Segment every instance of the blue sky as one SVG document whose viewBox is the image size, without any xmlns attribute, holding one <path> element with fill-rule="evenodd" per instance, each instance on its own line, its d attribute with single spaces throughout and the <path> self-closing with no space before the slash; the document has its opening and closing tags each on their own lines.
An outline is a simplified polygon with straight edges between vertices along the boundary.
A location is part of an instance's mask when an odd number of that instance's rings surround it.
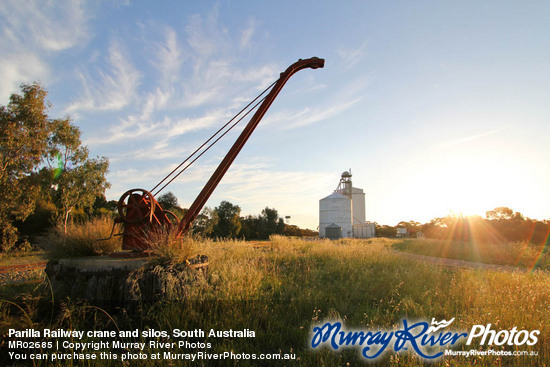
<svg viewBox="0 0 550 367">
<path fill-rule="evenodd" d="M 0 5 L 0 103 L 5 105 L 20 83 L 38 81 L 48 90 L 52 117 L 70 115 L 83 132 L 83 140 L 93 154 L 110 158 L 108 199 L 117 199 L 130 188 L 150 188 L 297 59 L 317 56 L 326 59 L 325 69 L 303 70 L 291 78 L 207 204 L 212 207 L 224 200 L 240 205 L 244 214 L 258 215 L 265 206 L 276 208 L 281 216 L 291 215 L 290 223 L 314 229 L 318 224 L 318 200 L 333 192 L 342 171 L 352 168 L 354 186 L 365 189 L 367 220 L 394 225 L 401 220 L 425 221 L 451 213 L 482 214 L 498 206 L 508 206 L 532 218 L 550 219 L 549 160 L 550 112 L 550 4 L 546 2 L 469 1 L 457 2 L 415 1 L 164 1 L 155 3 L 143 1 L 1 1 Z M 166 189 L 175 193 L 183 207 L 189 206 L 236 137 L 233 133 Z"/>
</svg>

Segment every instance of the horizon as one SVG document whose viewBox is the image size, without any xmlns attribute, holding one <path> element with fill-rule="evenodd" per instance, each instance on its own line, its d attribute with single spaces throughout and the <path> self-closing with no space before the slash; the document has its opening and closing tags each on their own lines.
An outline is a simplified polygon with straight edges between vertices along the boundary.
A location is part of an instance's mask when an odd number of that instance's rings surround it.
<svg viewBox="0 0 550 367">
<path fill-rule="evenodd" d="M 290 223 L 313 230 L 319 226 L 319 200 L 333 193 L 342 172 L 352 168 L 353 185 L 366 191 L 366 221 L 389 224 L 412 220 L 422 223 L 454 213 L 485 216 L 485 212 L 504 206 L 536 220 L 550 219 L 550 193 L 545 184 L 550 178 L 550 149 L 545 138 L 550 135 L 548 100 L 550 93 L 550 28 L 544 15 L 550 12 L 550 3 L 522 4 L 507 1 L 480 4 L 473 1 L 440 4 L 425 1 L 384 3 L 281 2 L 269 3 L 216 1 L 196 3 L 166 2 L 155 4 L 120 1 L 111 3 L 12 1 L 1 2 L 0 105 L 7 105 L 11 93 L 19 93 L 19 84 L 37 81 L 48 91 L 52 118 L 71 116 L 92 156 L 107 156 L 110 161 L 108 200 L 117 200 L 129 188 L 150 188 L 290 65 L 301 58 L 319 57 L 326 60 L 324 69 L 300 71 L 289 80 L 205 206 L 215 208 L 223 199 L 241 207 L 243 215 L 257 215 L 266 207 L 277 209 L 280 217 L 291 216 Z M 235 131 L 167 188 L 183 207 L 189 207 L 236 138 Z"/>
</svg>

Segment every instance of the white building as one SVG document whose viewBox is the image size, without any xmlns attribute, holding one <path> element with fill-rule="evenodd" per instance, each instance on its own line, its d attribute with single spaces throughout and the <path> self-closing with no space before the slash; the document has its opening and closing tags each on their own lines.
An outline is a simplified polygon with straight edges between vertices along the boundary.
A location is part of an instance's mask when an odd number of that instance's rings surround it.
<svg viewBox="0 0 550 367">
<path fill-rule="evenodd" d="M 352 176 L 350 171 L 344 171 L 341 176 L 340 182 L 334 193 L 320 200 L 319 223 L 319 236 L 322 238 L 328 237 L 333 238 L 335 225 L 341 227 L 341 237 L 346 237 L 369 238 L 375 236 L 375 228 L 374 223 L 365 221 L 365 194 L 363 189 L 353 187 L 351 179 Z M 325 228 L 330 226 L 332 235 L 328 236 Z"/>
</svg>

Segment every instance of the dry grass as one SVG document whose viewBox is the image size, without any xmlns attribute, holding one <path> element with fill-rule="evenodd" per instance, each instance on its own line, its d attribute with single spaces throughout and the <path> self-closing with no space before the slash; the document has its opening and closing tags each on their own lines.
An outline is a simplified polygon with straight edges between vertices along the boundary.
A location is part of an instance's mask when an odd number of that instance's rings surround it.
<svg viewBox="0 0 550 367">
<path fill-rule="evenodd" d="M 515 266 L 530 269 L 539 269 L 550 270 L 550 254 L 544 244 L 536 245 L 525 242 L 495 243 L 485 243 L 431 240 L 408 239 L 396 242 L 394 246 L 397 250 L 428 256 L 464 260 L 492 264 Z"/>
<path fill-rule="evenodd" d="M 272 246 L 256 249 L 249 243 L 238 241 L 195 241 L 196 252 L 208 255 L 210 264 L 207 276 L 203 278 L 184 279 L 189 274 L 177 270 L 173 265 L 165 267 L 164 279 L 180 286 L 174 290 L 179 300 L 157 303 L 142 309 L 140 314 L 131 316 L 123 311 L 111 317 L 121 329 L 191 330 L 198 328 L 205 330 L 249 329 L 257 331 L 257 338 L 230 339 L 208 339 L 212 343 L 211 354 L 232 350 L 250 353 L 288 352 L 292 349 L 300 359 L 291 365 L 306 366 L 328 366 L 363 365 L 364 361 L 356 350 L 351 348 L 336 353 L 329 350 L 313 351 L 306 347 L 313 325 L 328 319 L 341 319 L 348 328 L 375 330 L 394 327 L 404 317 L 411 319 L 456 319 L 453 326 L 460 330 L 469 330 L 473 325 L 491 323 L 494 329 L 540 330 L 539 342 L 533 346 L 522 346 L 519 350 L 538 351 L 539 357 L 494 357 L 446 358 L 433 362 L 434 366 L 550 365 L 550 275 L 547 271 L 521 272 L 503 272 L 487 270 L 449 269 L 407 260 L 395 255 L 389 248 L 398 241 L 382 239 L 364 240 L 312 241 L 279 237 L 272 238 Z M 53 326 L 33 310 L 35 306 L 30 303 L 23 308 L 29 316 L 0 308 L 1 334 L 8 325 L 66 328 L 71 327 L 77 330 L 89 330 L 112 327 L 114 322 L 100 312 L 95 316 L 100 322 L 78 317 L 80 311 L 70 304 L 63 308 L 65 317 L 56 316 Z M 406 353 L 394 354 L 390 352 L 377 362 L 382 365 L 420 366 L 425 363 L 413 354 Z M 154 366 L 156 361 L 146 360 L 135 364 Z M 251 361 L 239 360 L 239 365 L 256 365 Z M 147 348 L 144 353 L 155 353 L 160 351 Z"/>
<path fill-rule="evenodd" d="M 62 225 L 58 225 L 54 227 L 44 236 L 39 239 L 39 244 L 46 252 L 46 256 L 53 261 L 61 258 L 89 256 L 107 254 L 121 250 L 121 237 L 117 236 L 106 240 L 110 236 L 113 226 L 113 219 L 108 217 L 101 217 L 95 218 L 85 223 L 72 223 L 68 225 L 66 234 Z"/>
<path fill-rule="evenodd" d="M 172 227 L 160 227 L 153 230 L 149 231 L 144 234 L 144 241 L 152 252 L 154 261 L 165 264 L 177 264 L 182 263 L 191 258 L 197 254 L 197 239 L 187 236 L 178 237 L 178 231 L 176 227 L 170 226 Z"/>
</svg>

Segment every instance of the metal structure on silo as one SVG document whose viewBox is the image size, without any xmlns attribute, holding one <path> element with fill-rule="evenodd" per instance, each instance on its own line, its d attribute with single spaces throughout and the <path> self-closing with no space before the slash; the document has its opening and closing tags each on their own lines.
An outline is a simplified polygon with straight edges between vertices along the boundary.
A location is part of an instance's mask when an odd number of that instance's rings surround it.
<svg viewBox="0 0 550 367">
<path fill-rule="evenodd" d="M 351 168 L 349 171 L 345 171 L 342 173 L 340 181 L 336 191 L 343 195 L 344 195 L 352 199 L 353 190 L 351 178 L 352 177 L 351 172 Z"/>
<path fill-rule="evenodd" d="M 352 225 L 360 224 L 364 224 L 366 218 L 365 213 L 365 195 L 363 190 L 359 188 L 353 187 L 352 180 L 351 181 L 352 173 L 351 175 L 351 169 L 342 173 L 340 181 L 336 191 L 342 195 L 349 197 L 352 201 L 353 214 L 352 218 L 353 220 Z"/>
<path fill-rule="evenodd" d="M 319 229 L 319 235 L 322 239 L 326 237 L 326 227 L 334 225 L 341 227 L 342 231 L 341 233 L 342 237 L 350 237 L 353 235 L 352 220 L 352 202 L 350 198 L 335 192 L 334 193 L 324 198 L 319 201 L 319 216 L 320 220 Z"/>
</svg>

